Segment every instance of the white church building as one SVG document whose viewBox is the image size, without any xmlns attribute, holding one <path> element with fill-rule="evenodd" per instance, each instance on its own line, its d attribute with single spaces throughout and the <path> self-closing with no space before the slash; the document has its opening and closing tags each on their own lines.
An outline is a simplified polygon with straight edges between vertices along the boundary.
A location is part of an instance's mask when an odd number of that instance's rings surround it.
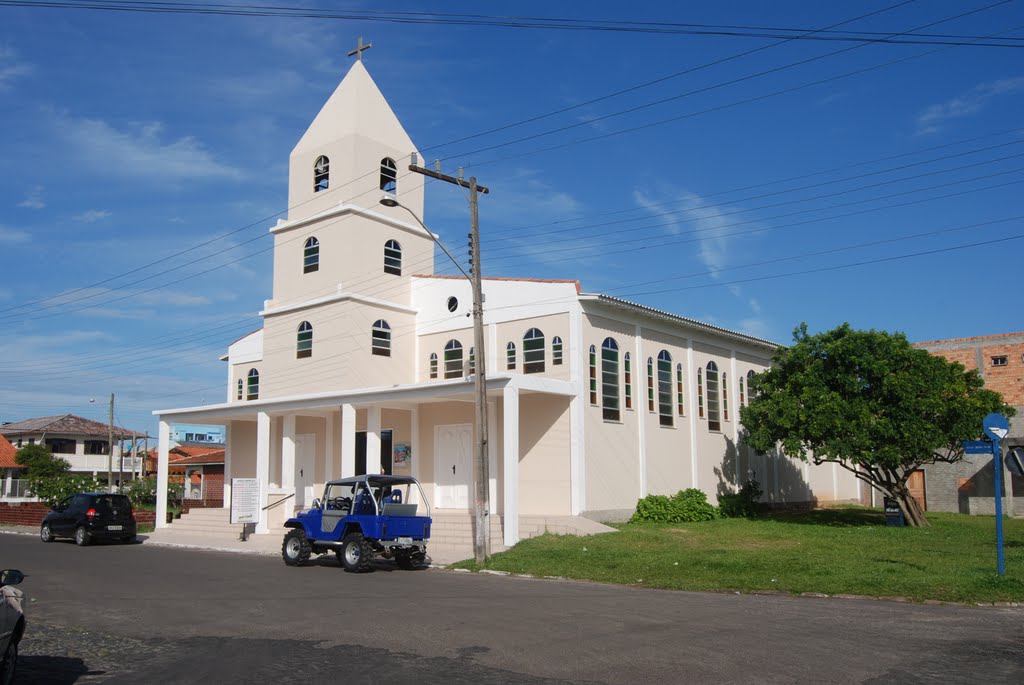
<svg viewBox="0 0 1024 685">
<path fill-rule="evenodd" d="M 255 534 L 275 532 L 295 510 L 309 506 L 328 480 L 363 473 L 411 474 L 421 480 L 435 514 L 471 517 L 475 354 L 473 340 L 471 284 L 464 278 L 434 275 L 434 240 L 403 207 L 423 217 L 424 191 L 422 175 L 402 172 L 416 148 L 360 60 L 355 62 L 290 155 L 288 217 L 269 230 L 274 237 L 273 293 L 262 309 L 263 327 L 232 344 L 227 351 L 227 389 L 224 403 L 154 411 L 159 420 L 158 526 L 165 526 L 167 455 L 174 424 L 226 425 L 225 502 L 230 501 L 230 478 L 257 478 L 263 505 L 285 502 L 264 512 Z M 573 532 L 571 521 L 612 520 L 628 516 L 639 498 L 694 487 L 706 492 L 711 502 L 753 476 L 761 483 L 766 501 L 778 503 L 857 501 L 861 491 L 854 477 L 832 464 L 818 467 L 783 458 L 753 455 L 742 444 L 738 410 L 749 400 L 748 377 L 768 367 L 775 343 L 610 296 L 584 292 L 577 280 L 483 279 L 491 514 L 494 542 L 508 546 L 558 520 L 560 532 Z M 382 206 L 381 193 L 390 193 L 403 206 Z"/>
</svg>

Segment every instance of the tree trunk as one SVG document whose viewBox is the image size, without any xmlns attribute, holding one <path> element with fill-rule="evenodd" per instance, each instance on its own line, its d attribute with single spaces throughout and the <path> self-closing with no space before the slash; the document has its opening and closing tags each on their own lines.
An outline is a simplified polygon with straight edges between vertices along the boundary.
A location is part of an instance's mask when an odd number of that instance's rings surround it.
<svg viewBox="0 0 1024 685">
<path fill-rule="evenodd" d="M 902 487 L 894 492 L 895 495 L 906 520 L 907 526 L 918 527 L 927 527 L 930 525 L 922 508 L 917 500 L 912 496 L 904 483 Z"/>
</svg>

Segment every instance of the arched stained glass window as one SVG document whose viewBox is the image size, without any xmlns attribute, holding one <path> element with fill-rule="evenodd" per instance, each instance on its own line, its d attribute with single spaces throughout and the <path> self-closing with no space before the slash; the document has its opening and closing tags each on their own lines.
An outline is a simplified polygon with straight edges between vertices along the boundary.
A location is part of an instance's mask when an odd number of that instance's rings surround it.
<svg viewBox="0 0 1024 685">
<path fill-rule="evenodd" d="M 666 349 L 659 352 L 657 364 L 658 386 L 658 402 L 659 424 L 663 426 L 674 426 L 673 412 L 672 357 Z"/>
<path fill-rule="evenodd" d="M 727 375 L 724 371 L 721 375 L 721 393 L 723 417 L 724 422 L 729 420 L 728 389 L 728 379 Z"/>
<path fill-rule="evenodd" d="M 597 370 L 597 358 L 595 346 L 591 345 L 589 349 L 589 385 L 590 403 L 594 406 L 598 405 Z"/>
<path fill-rule="evenodd" d="M 384 250 L 384 269 L 385 273 L 401 276 L 402 268 L 402 249 L 400 244 L 394 240 L 389 240 L 385 243 Z"/>
<path fill-rule="evenodd" d="M 516 370 L 516 347 L 514 342 L 509 342 L 506 347 L 507 370 Z"/>
<path fill-rule="evenodd" d="M 677 411 L 679 416 L 685 416 L 684 407 L 683 370 L 682 364 L 677 364 L 676 371 L 676 383 L 677 405 Z"/>
<path fill-rule="evenodd" d="M 552 338 L 552 365 L 563 365 L 563 343 L 561 338 L 557 336 Z"/>
<path fill-rule="evenodd" d="M 372 355 L 383 356 L 391 356 L 391 330 L 389 324 L 384 320 L 378 320 L 374 322 L 372 329 L 371 349 Z"/>
<path fill-rule="evenodd" d="M 444 378 L 448 379 L 455 378 L 463 377 L 463 348 L 460 342 L 456 340 L 451 340 L 445 345 L 444 356 Z"/>
<path fill-rule="evenodd" d="M 655 412 L 655 395 L 654 372 L 654 359 L 649 357 L 647 361 L 647 384 L 648 406 L 648 410 L 651 414 Z"/>
<path fill-rule="evenodd" d="M 698 417 L 702 419 L 705 418 L 705 400 L 704 396 L 703 373 L 702 369 L 698 367 L 697 372 Z"/>
<path fill-rule="evenodd" d="M 632 384 L 632 378 L 631 357 L 629 352 L 624 353 L 624 379 L 625 401 L 625 406 L 626 410 L 633 410 Z"/>
<path fill-rule="evenodd" d="M 602 408 L 603 419 L 613 421 L 621 420 L 619 400 L 619 349 L 615 339 L 608 337 L 603 342 L 601 352 Z"/>
<path fill-rule="evenodd" d="M 254 368 L 249 371 L 247 381 L 247 389 L 246 400 L 256 400 L 259 396 L 259 373 L 257 369 Z"/>
<path fill-rule="evenodd" d="M 719 399 L 719 374 L 717 365 L 712 361 L 707 364 L 706 369 L 706 392 L 708 419 L 708 429 L 714 431 L 721 431 L 721 424 Z"/>
<path fill-rule="evenodd" d="M 530 328 L 524 336 L 523 341 L 523 371 L 525 374 L 543 372 L 545 369 L 545 341 L 543 332 L 536 328 Z"/>
<path fill-rule="evenodd" d="M 436 379 L 438 376 L 438 357 L 436 353 L 431 353 L 429 359 L 429 379 Z"/>
<path fill-rule="evenodd" d="M 468 366 L 468 373 L 471 375 L 475 373 L 476 369 L 475 347 L 471 347 L 469 351 Z"/>
<path fill-rule="evenodd" d="M 237 394 L 236 399 L 239 401 L 243 399 L 244 383 L 242 379 L 237 379 Z"/>
<path fill-rule="evenodd" d="M 302 321 L 298 327 L 297 332 L 297 337 L 296 358 L 307 358 L 312 356 L 313 328 L 311 324 L 307 321 Z"/>
<path fill-rule="evenodd" d="M 305 241 L 303 259 L 303 269 L 304 273 L 317 272 L 319 267 L 319 243 L 316 237 L 310 237 Z"/>
</svg>

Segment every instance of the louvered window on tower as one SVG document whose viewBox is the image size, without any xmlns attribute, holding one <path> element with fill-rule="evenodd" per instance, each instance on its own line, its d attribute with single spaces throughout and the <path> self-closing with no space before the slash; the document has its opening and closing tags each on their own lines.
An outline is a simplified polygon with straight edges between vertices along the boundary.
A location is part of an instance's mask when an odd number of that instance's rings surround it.
<svg viewBox="0 0 1024 685">
<path fill-rule="evenodd" d="M 372 354 L 380 356 L 391 356 L 391 330 L 389 324 L 383 320 L 378 320 L 373 324 L 372 333 Z"/>
<path fill-rule="evenodd" d="M 384 271 L 389 274 L 401 276 L 402 258 L 401 244 L 394 240 L 388 240 L 385 245 L 384 250 Z"/>
<path fill-rule="evenodd" d="M 309 273 L 318 271 L 319 265 L 319 242 L 315 237 L 311 237 L 304 243 L 303 268 L 304 273 Z"/>
<path fill-rule="evenodd" d="M 396 193 L 397 189 L 397 167 L 395 161 L 390 158 L 386 157 L 381 160 L 380 185 L 380 189 L 389 193 Z"/>
<path fill-rule="evenodd" d="M 319 156 L 314 164 L 314 192 L 320 192 L 328 189 L 329 185 L 329 160 L 327 156 Z"/>
</svg>

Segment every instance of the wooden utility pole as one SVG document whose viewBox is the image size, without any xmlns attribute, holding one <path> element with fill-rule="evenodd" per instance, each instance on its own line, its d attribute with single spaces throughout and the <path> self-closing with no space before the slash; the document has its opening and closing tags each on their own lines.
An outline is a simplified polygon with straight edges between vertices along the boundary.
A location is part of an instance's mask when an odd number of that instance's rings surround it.
<svg viewBox="0 0 1024 685">
<path fill-rule="evenodd" d="M 474 452 L 475 500 L 474 512 L 475 518 L 474 555 L 477 564 L 483 564 L 490 555 L 488 428 L 487 416 L 485 346 L 483 327 L 483 301 L 479 233 L 478 193 L 489 194 L 489 188 L 477 184 L 476 177 L 471 177 L 468 181 L 410 163 L 408 170 L 468 189 L 470 193 L 471 229 L 470 237 L 472 254 L 471 275 L 473 298 L 475 411 L 474 420 L 475 448 Z"/>
<path fill-rule="evenodd" d="M 113 432 L 114 410 L 114 394 L 112 393 L 110 398 L 109 411 L 108 434 L 108 453 L 107 476 L 108 491 L 113 492 L 112 464 L 113 454 Z"/>
</svg>

